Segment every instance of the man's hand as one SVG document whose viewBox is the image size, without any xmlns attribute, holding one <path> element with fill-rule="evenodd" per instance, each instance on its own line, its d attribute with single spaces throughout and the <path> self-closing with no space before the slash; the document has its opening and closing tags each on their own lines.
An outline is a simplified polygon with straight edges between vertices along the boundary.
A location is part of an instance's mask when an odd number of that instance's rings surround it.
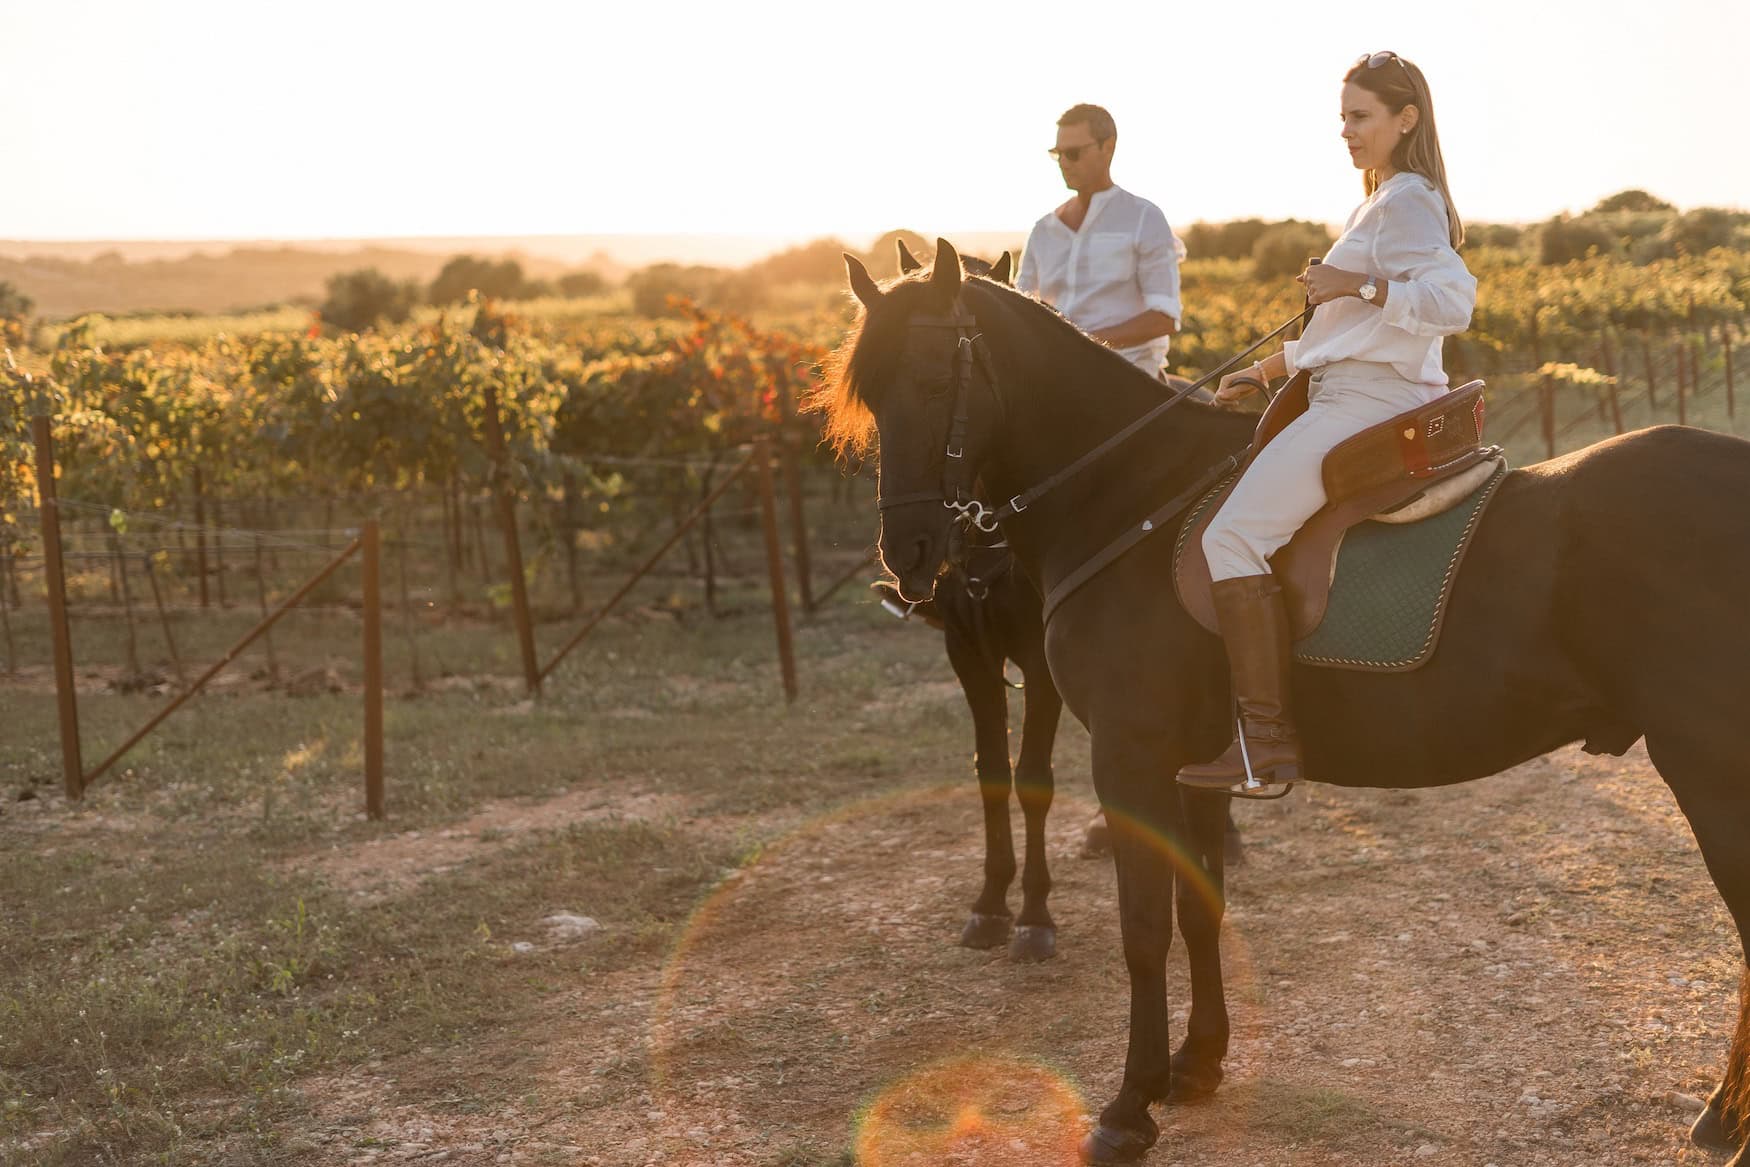
<svg viewBox="0 0 1750 1167">
<path fill-rule="evenodd" d="M 1343 297 L 1357 296 L 1366 277 L 1361 274 L 1347 271 L 1324 264 L 1313 264 L 1295 279 L 1306 287 L 1308 300 L 1315 306 Z"/>
<path fill-rule="evenodd" d="M 1092 337 L 1111 347 L 1124 348 L 1141 344 L 1158 337 L 1177 334 L 1179 330 L 1178 320 L 1165 313 L 1150 309 L 1122 323 L 1089 332 Z"/>
</svg>

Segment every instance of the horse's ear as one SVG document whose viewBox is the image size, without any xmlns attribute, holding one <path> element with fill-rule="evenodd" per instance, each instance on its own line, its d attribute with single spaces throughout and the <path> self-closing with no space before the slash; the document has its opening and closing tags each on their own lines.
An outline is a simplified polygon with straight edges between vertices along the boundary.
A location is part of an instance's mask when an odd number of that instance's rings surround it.
<svg viewBox="0 0 1750 1167">
<path fill-rule="evenodd" d="M 848 253 L 843 253 L 850 287 L 857 298 L 866 308 L 872 308 L 882 299 L 882 293 L 862 262 L 856 257 Z"/>
<path fill-rule="evenodd" d="M 902 274 L 909 274 L 919 270 L 924 266 L 911 252 L 902 238 L 896 238 L 899 269 Z"/>
<path fill-rule="evenodd" d="M 961 261 L 953 246 L 944 238 L 938 238 L 933 273 L 931 279 L 931 285 L 943 294 L 944 298 L 951 299 L 958 295 L 962 277 Z"/>
<path fill-rule="evenodd" d="M 1012 254 L 1006 249 L 993 266 L 989 274 L 990 279 L 999 283 L 1012 286 Z"/>
</svg>

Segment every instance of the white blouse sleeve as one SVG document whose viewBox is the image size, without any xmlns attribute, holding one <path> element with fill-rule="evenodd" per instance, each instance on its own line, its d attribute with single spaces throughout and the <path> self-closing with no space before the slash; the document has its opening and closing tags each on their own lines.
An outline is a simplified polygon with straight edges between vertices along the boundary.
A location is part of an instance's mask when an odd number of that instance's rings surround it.
<svg viewBox="0 0 1750 1167">
<path fill-rule="evenodd" d="M 1374 272 L 1388 278 L 1390 284 L 1383 310 L 1383 322 L 1415 335 L 1435 337 L 1459 333 L 1468 327 L 1476 301 L 1476 281 L 1452 247 L 1445 203 L 1439 193 L 1421 182 L 1411 182 L 1379 207 L 1380 223 L 1374 239 Z"/>
</svg>

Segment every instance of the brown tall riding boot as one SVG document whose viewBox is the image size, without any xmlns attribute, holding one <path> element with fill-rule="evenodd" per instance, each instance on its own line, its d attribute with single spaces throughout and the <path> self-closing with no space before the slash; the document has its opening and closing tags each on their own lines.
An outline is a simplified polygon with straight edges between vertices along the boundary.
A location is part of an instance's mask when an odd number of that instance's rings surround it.
<svg viewBox="0 0 1750 1167">
<path fill-rule="evenodd" d="M 1299 740 L 1288 713 L 1289 668 L 1291 657 L 1290 625 L 1280 586 L 1273 575 L 1266 574 L 1215 581 L 1210 589 L 1227 654 L 1243 733 L 1217 760 L 1181 769 L 1178 782 L 1199 788 L 1225 790 L 1244 797 L 1273 798 L 1286 794 L 1302 772 Z M 1247 784 L 1248 761 L 1255 786 Z"/>
</svg>

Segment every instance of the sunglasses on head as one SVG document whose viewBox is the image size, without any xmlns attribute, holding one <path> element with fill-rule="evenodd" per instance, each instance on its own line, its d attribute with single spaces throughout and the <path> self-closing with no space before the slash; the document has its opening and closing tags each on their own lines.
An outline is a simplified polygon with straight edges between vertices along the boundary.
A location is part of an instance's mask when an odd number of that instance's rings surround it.
<svg viewBox="0 0 1750 1167">
<path fill-rule="evenodd" d="M 1049 156 L 1055 160 L 1066 161 L 1073 164 L 1078 162 L 1083 152 L 1098 146 L 1105 139 L 1097 139 L 1093 142 L 1069 147 L 1055 147 L 1048 149 Z"/>
<path fill-rule="evenodd" d="M 1369 70 L 1380 68 L 1389 62 L 1396 62 L 1403 70 L 1408 80 L 1409 76 L 1407 67 L 1403 61 L 1394 51 L 1383 51 L 1369 54 L 1363 53 L 1356 61 L 1356 65 L 1365 64 Z"/>
</svg>

